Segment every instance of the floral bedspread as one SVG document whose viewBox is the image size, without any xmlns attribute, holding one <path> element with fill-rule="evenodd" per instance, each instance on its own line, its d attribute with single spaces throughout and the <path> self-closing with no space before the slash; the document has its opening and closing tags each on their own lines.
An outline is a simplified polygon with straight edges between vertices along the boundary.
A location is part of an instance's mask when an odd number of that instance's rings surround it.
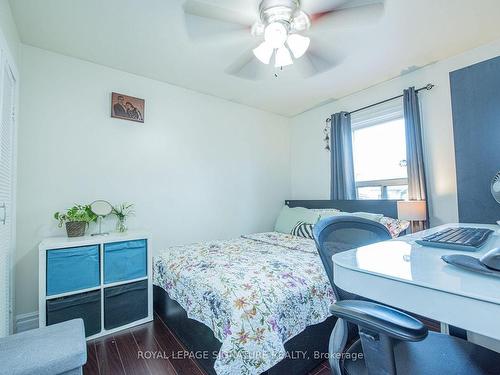
<svg viewBox="0 0 500 375">
<path fill-rule="evenodd" d="M 286 357 L 284 343 L 301 332 L 308 326 L 322 322 L 330 315 L 328 309 L 334 301 L 334 296 L 313 241 L 285 234 L 271 232 L 245 236 L 237 239 L 207 242 L 170 248 L 163 251 L 154 259 L 154 283 L 162 288 L 187 311 L 189 317 L 207 325 L 222 344 L 215 363 L 215 370 L 218 375 L 247 374 L 261 374 Z"/>
</svg>

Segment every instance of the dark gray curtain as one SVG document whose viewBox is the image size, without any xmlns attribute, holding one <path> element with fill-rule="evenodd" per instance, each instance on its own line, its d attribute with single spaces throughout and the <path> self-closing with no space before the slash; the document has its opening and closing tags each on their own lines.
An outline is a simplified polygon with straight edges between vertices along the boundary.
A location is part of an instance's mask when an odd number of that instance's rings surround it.
<svg viewBox="0 0 500 375">
<path fill-rule="evenodd" d="M 418 95 L 414 87 L 404 90 L 403 97 L 406 137 L 407 157 L 408 185 L 408 200 L 427 200 L 424 160 L 422 140 L 422 130 Z"/>
<path fill-rule="evenodd" d="M 411 200 L 426 200 L 426 195 L 425 173 L 422 140 L 422 133 L 418 95 L 417 94 L 414 87 L 404 90 L 404 111 L 406 134 L 407 156 L 408 181 L 409 183 L 408 198 Z"/>
<path fill-rule="evenodd" d="M 354 174 L 354 169 L 352 143 L 351 118 L 349 113 L 345 112 L 341 112 L 332 115 L 331 120 L 331 200 L 349 200 L 356 199 L 356 192 Z"/>
</svg>

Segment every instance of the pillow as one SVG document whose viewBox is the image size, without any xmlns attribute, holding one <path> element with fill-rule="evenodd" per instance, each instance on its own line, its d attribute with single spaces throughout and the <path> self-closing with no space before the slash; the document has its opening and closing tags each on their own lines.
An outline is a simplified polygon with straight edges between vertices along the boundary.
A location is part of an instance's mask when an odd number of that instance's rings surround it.
<svg viewBox="0 0 500 375">
<path fill-rule="evenodd" d="M 348 216 L 353 216 L 362 218 L 378 222 L 383 218 L 383 214 L 376 214 L 364 212 L 356 212 L 352 213 L 346 212 L 341 212 L 337 214 L 339 215 Z"/>
<path fill-rule="evenodd" d="M 400 220 L 387 217 L 383 217 L 380 221 L 380 223 L 384 225 L 389 231 L 392 237 L 395 238 L 399 236 L 401 232 L 403 232 L 409 227 L 410 223 L 409 221 L 404 220 Z"/>
<path fill-rule="evenodd" d="M 315 224 L 319 219 L 319 214 L 313 211 L 306 208 L 300 207 L 291 208 L 287 206 L 283 206 L 279 215 L 276 221 L 274 231 L 282 233 L 290 234 L 292 230 L 296 225 L 299 221 L 310 224 Z"/>
<path fill-rule="evenodd" d="M 310 211 L 312 211 L 319 214 L 320 218 L 321 219 L 322 219 L 338 215 L 341 211 L 337 209 L 313 209 Z"/>
<path fill-rule="evenodd" d="M 291 234 L 295 236 L 311 239 L 313 239 L 313 227 L 314 225 L 309 223 L 305 223 L 301 221 L 299 221 L 294 227 L 290 233 Z"/>
</svg>

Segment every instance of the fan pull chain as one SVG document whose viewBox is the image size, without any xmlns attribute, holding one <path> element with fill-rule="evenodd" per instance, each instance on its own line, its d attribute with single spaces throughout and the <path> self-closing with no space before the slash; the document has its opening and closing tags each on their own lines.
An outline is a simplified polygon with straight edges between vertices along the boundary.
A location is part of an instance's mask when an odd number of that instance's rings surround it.
<svg viewBox="0 0 500 375">
<path fill-rule="evenodd" d="M 279 74 L 276 72 L 275 71 L 274 76 L 275 78 L 279 78 Z M 278 69 L 281 71 L 283 71 L 283 66 L 282 66 Z"/>
</svg>

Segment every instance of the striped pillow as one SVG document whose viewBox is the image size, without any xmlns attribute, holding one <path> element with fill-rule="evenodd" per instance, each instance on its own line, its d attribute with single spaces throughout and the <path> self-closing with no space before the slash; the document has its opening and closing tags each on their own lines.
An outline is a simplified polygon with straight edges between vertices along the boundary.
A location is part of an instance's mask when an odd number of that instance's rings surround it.
<svg viewBox="0 0 500 375">
<path fill-rule="evenodd" d="M 306 238 L 311 239 L 313 239 L 313 224 L 302 222 L 304 221 L 299 221 L 293 228 L 291 232 L 291 234 L 297 236 Z"/>
</svg>

